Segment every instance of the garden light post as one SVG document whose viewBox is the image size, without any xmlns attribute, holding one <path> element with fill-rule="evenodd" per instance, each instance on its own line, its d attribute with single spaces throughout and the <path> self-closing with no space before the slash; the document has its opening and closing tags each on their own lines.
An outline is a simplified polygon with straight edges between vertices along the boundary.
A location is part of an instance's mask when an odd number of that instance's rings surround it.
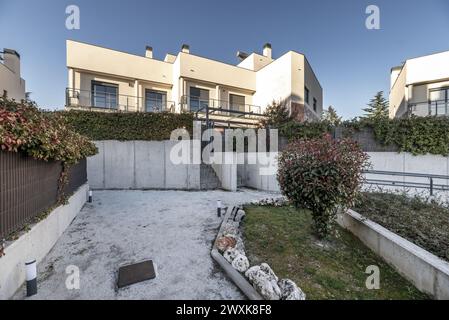
<svg viewBox="0 0 449 320">
<path fill-rule="evenodd" d="M 36 261 L 37 260 L 33 259 L 25 263 L 26 271 L 26 281 L 27 297 L 33 296 L 33 295 L 37 294 L 37 266 Z"/>
</svg>

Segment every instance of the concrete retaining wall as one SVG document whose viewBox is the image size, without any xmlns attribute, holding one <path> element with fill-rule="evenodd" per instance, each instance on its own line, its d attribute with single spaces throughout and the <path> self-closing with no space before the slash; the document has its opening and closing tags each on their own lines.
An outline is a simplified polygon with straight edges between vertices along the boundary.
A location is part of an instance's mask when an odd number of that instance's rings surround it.
<svg viewBox="0 0 449 320">
<path fill-rule="evenodd" d="M 51 249 L 62 234 L 79 212 L 85 203 L 89 186 L 84 183 L 70 198 L 67 205 L 59 206 L 50 213 L 47 218 L 32 226 L 31 230 L 23 234 L 15 241 L 6 244 L 5 255 L 0 258 L 0 300 L 9 299 L 21 286 L 25 280 L 25 262 L 30 259 L 36 259 L 38 265 Z"/>
<path fill-rule="evenodd" d="M 187 189 L 196 190 L 200 189 L 200 164 L 173 164 L 170 160 L 170 153 L 173 147 L 178 141 L 108 141 L 95 141 L 99 151 L 98 155 L 88 158 L 87 164 L 88 180 L 92 189 Z M 188 141 L 185 143 L 192 143 Z"/>
<path fill-rule="evenodd" d="M 339 214 L 337 221 L 343 227 L 350 231 L 372 250 L 395 268 L 400 273 L 409 280 L 420 290 L 433 296 L 437 299 L 449 299 L 449 264 L 441 259 L 418 246 L 388 230 L 374 222 L 363 217 L 356 212 L 349 210 L 347 212 Z"/>
<path fill-rule="evenodd" d="M 436 155 L 423 155 L 415 156 L 409 153 L 385 152 L 368 152 L 372 166 L 371 170 L 388 171 L 393 171 L 407 173 L 417 173 L 441 175 L 445 175 L 449 176 L 449 157 L 445 157 Z M 429 178 L 423 178 L 395 176 L 366 174 L 366 179 L 378 179 L 391 180 L 401 182 L 416 182 L 429 184 Z M 384 187 L 381 187 L 388 190 L 404 191 L 405 190 L 412 194 L 415 193 L 428 193 L 429 190 L 400 187 Z M 435 179 L 433 184 L 441 184 L 448 185 L 449 181 L 444 179 Z M 439 195 L 445 197 L 449 196 L 447 192 L 435 191 L 435 195 Z"/>
<path fill-rule="evenodd" d="M 214 157 L 221 157 L 221 164 L 215 163 L 212 164 L 212 168 L 213 168 L 217 176 L 221 182 L 221 186 L 224 190 L 233 191 L 237 191 L 237 157 L 236 153 L 216 153 Z"/>
</svg>

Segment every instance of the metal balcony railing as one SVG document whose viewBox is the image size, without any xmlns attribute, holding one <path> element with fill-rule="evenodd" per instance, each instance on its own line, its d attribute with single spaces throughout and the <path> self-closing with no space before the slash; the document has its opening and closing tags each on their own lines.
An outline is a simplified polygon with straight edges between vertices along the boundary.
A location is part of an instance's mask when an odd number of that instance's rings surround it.
<svg viewBox="0 0 449 320">
<path fill-rule="evenodd" d="M 408 108 L 408 115 L 425 116 L 449 116 L 449 101 L 443 100 L 438 100 L 430 101 L 430 100 L 425 102 L 409 103 Z"/>
<path fill-rule="evenodd" d="M 143 97 L 103 92 L 96 92 L 89 90 L 74 89 L 66 88 L 66 107 L 81 109 L 94 110 L 103 111 L 101 110 L 110 111 L 141 112 L 175 112 L 175 103 L 172 101 L 168 101 L 164 99 L 151 99 Z"/>
<path fill-rule="evenodd" d="M 205 112 L 206 108 L 212 111 L 216 114 L 230 115 L 233 114 L 240 114 L 246 116 L 257 116 L 262 115 L 260 106 L 258 106 L 247 104 L 242 104 L 232 103 L 228 101 L 223 100 L 211 99 L 204 99 L 197 97 L 184 95 L 181 99 L 182 110 L 196 113 L 197 112 Z"/>
</svg>

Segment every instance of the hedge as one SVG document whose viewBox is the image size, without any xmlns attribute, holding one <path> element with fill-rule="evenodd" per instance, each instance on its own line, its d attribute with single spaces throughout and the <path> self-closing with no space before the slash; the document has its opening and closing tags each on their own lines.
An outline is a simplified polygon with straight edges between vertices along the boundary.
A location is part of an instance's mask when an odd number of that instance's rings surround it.
<svg viewBox="0 0 449 320">
<path fill-rule="evenodd" d="M 344 137 L 351 137 L 355 132 L 367 127 L 373 131 L 375 140 L 380 144 L 384 146 L 396 146 L 399 152 L 407 152 L 417 155 L 431 154 L 449 156 L 449 117 L 419 117 L 414 116 L 407 118 L 373 120 L 367 119 L 357 119 L 343 122 L 340 126 L 343 130 Z M 333 133 L 336 128 L 323 120 L 322 122 L 308 122 L 304 123 L 290 122 L 282 125 L 279 129 L 281 135 L 287 138 L 291 141 L 302 138 L 314 138 L 319 137 L 326 133 Z"/>
<path fill-rule="evenodd" d="M 191 135 L 193 126 L 193 114 L 187 113 L 176 114 L 167 112 L 153 113 L 110 113 L 90 111 L 81 111 L 71 110 L 62 112 L 64 116 L 77 132 L 86 136 L 93 140 L 118 140 L 122 141 L 131 140 L 166 140 L 170 139 L 171 132 L 175 129 L 184 128 L 188 130 Z"/>
</svg>

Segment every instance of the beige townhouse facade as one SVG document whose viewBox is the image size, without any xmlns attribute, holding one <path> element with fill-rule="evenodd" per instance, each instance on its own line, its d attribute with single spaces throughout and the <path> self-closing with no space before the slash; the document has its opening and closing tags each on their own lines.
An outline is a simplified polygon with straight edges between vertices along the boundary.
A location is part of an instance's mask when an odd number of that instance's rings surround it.
<svg viewBox="0 0 449 320">
<path fill-rule="evenodd" d="M 319 119 L 322 112 L 323 95 L 321 86 L 305 56 L 292 50 L 274 60 L 270 43 L 264 46 L 262 54 L 256 53 L 247 54 L 238 52 L 239 63 L 233 65 L 207 58 L 191 53 L 189 46 L 183 45 L 180 52 L 176 54 L 166 54 L 164 60 L 153 59 L 153 48 L 146 47 L 145 55 L 140 56 L 84 43 L 67 40 L 67 51 L 68 84 L 66 98 L 66 107 L 70 109 L 77 108 L 89 108 L 93 110 L 141 112 L 167 111 L 174 112 L 191 111 L 219 122 L 251 123 L 274 101 L 284 101 L 295 117 L 300 121 Z M 208 114 L 204 115 L 207 108 Z"/>
<path fill-rule="evenodd" d="M 391 69 L 391 85 L 389 98 L 390 106 L 390 117 L 404 117 L 412 114 L 418 116 L 434 116 L 449 115 L 449 51 L 445 51 L 429 55 L 408 59 L 400 66 Z"/>
<path fill-rule="evenodd" d="M 26 97 L 25 80 L 21 78 L 21 69 L 20 56 L 18 52 L 14 50 L 5 48 L 0 54 L 0 95 L 17 101 L 24 100 Z"/>
</svg>

